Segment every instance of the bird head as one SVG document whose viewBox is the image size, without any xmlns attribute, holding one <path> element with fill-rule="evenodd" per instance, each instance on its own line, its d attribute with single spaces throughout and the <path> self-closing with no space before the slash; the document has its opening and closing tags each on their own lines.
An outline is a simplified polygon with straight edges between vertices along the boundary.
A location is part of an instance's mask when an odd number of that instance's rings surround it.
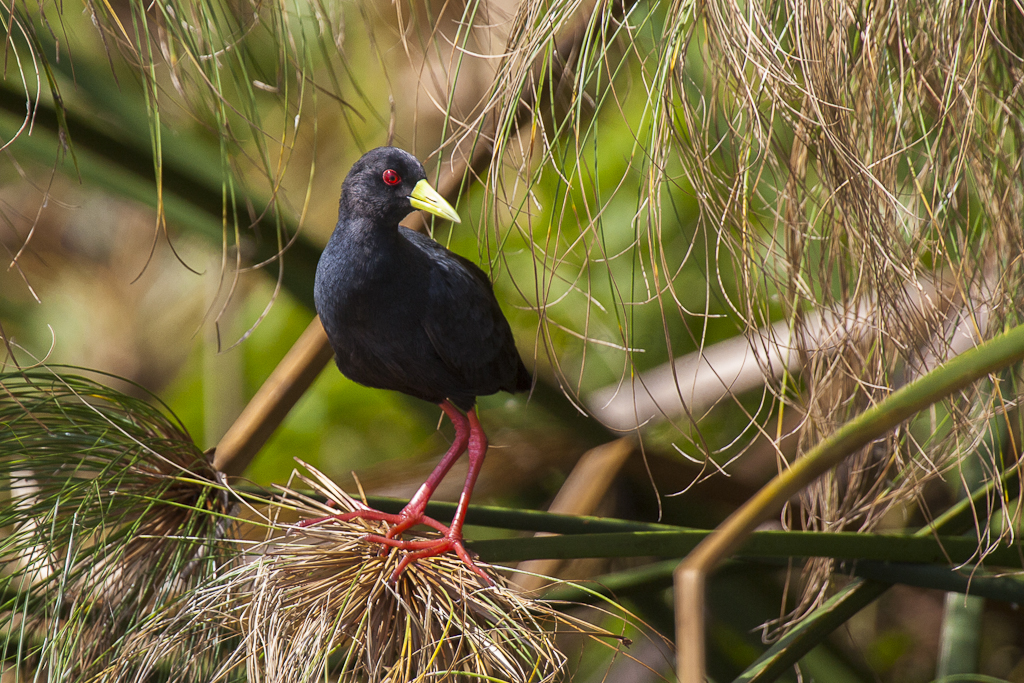
<svg viewBox="0 0 1024 683">
<path fill-rule="evenodd" d="M 378 224 L 392 227 L 416 208 L 457 223 L 461 221 L 456 211 L 427 181 L 425 172 L 419 161 L 409 153 L 395 147 L 380 147 L 365 153 L 353 166 L 343 183 L 340 210 L 343 215 L 368 217 Z"/>
</svg>

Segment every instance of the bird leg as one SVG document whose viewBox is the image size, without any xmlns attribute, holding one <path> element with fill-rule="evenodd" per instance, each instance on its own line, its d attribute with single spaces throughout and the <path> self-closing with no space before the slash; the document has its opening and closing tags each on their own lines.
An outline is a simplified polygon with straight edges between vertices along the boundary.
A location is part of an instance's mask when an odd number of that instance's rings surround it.
<svg viewBox="0 0 1024 683">
<path fill-rule="evenodd" d="M 479 422 L 474 407 L 467 414 L 469 426 L 468 445 L 469 466 L 464 486 L 450 527 L 444 530 L 438 529 L 444 536 L 439 539 L 410 541 L 403 541 L 393 538 L 395 529 L 391 529 L 386 536 L 368 535 L 365 540 L 377 542 L 389 547 L 410 551 L 404 556 L 391 576 L 391 581 L 395 580 L 408 565 L 420 559 L 438 555 L 454 550 L 467 567 L 481 577 L 488 584 L 493 584 L 492 580 L 474 564 L 464 546 L 462 531 L 469 502 L 488 447 L 487 438 Z M 417 499 L 445 463 L 444 459 L 413 500 Z M 450 462 L 436 481 L 439 482 L 450 467 Z M 420 509 L 424 508 L 432 488 L 425 498 Z M 412 500 L 399 516 L 413 505 Z M 430 519 L 421 515 L 421 520 Z"/>
<path fill-rule="evenodd" d="M 427 504 L 438 486 L 454 464 L 466 449 L 472 437 L 471 420 L 446 399 L 438 405 L 449 417 L 455 429 L 455 437 L 448 451 L 398 516 L 402 520 L 389 529 L 386 538 L 391 539 L 412 527 L 429 519 L 424 513 Z M 441 529 L 429 523 L 444 534 L 448 528 Z"/>
<path fill-rule="evenodd" d="M 426 506 L 440 482 L 465 450 L 470 436 L 470 424 L 466 416 L 447 400 L 439 404 L 452 422 L 456 433 L 450 448 L 407 505 L 396 515 L 369 508 L 365 508 L 314 519 L 305 520 L 299 523 L 299 527 L 307 527 L 331 520 L 348 521 L 355 519 L 362 519 L 385 522 L 391 525 L 386 537 L 389 539 L 418 524 L 423 524 L 443 533 L 447 533 L 450 528 L 424 514 Z M 383 538 L 372 534 L 371 539 Z"/>
<path fill-rule="evenodd" d="M 390 540 L 404 531 L 418 524 L 424 524 L 446 534 L 450 528 L 424 515 L 426 506 L 434 492 L 448 472 L 466 449 L 471 435 L 470 423 L 466 416 L 447 400 L 438 404 L 449 417 L 455 429 L 455 437 L 448 451 L 405 507 L 396 515 L 384 513 L 374 510 L 360 510 L 346 513 L 338 518 L 346 521 L 355 518 L 382 520 L 392 525 L 385 536 L 369 535 L 367 539 L 376 542 L 380 539 Z"/>
<path fill-rule="evenodd" d="M 488 446 L 487 440 L 474 409 L 465 415 L 447 400 L 439 404 L 452 422 L 456 433 L 451 447 L 406 506 L 397 515 L 367 508 L 302 522 L 300 526 L 308 526 L 332 519 L 347 521 L 357 518 L 385 522 L 391 525 L 386 535 L 367 534 L 364 540 L 381 544 L 385 548 L 396 548 L 408 551 L 390 577 L 393 582 L 408 565 L 417 560 L 454 550 L 467 566 L 490 584 L 491 580 L 475 564 L 464 547 L 462 533 L 467 507 Z M 469 470 L 451 526 L 447 526 L 424 514 L 426 506 L 437 487 L 467 447 L 469 451 Z M 429 526 L 443 534 L 442 539 L 405 541 L 395 538 L 401 533 L 418 524 Z"/>
</svg>

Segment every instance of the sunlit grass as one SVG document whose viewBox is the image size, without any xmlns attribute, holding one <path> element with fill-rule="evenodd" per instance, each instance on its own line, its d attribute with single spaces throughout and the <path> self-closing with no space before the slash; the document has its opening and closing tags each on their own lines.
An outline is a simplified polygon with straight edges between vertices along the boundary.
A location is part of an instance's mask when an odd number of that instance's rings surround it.
<svg viewBox="0 0 1024 683">
<path fill-rule="evenodd" d="M 2 603 L 0 607 L 0 638 L 20 648 L 19 660 L 55 677 L 70 676 L 79 681 L 130 661 L 135 674 L 173 663 L 190 671 L 205 671 L 217 657 L 218 638 L 209 633 L 179 631 L 175 647 L 153 650 L 158 639 L 138 636 L 140 624 L 180 612 L 180 600 L 231 562 L 234 551 L 228 536 L 230 501 L 217 474 L 180 425 L 148 403 L 79 376 L 41 369 L 0 375 L 0 490 L 6 499 L 0 509 L 0 551 Z"/>
<path fill-rule="evenodd" d="M 363 539 L 367 533 L 383 534 L 387 526 L 380 522 L 328 520 L 310 527 L 271 525 L 267 542 L 249 552 L 250 561 L 223 589 L 244 595 L 246 606 L 241 615 L 245 647 L 239 652 L 252 680 L 283 681 L 308 680 L 329 672 L 345 681 L 413 681 L 454 675 L 512 682 L 552 681 L 563 668 L 566 660 L 554 645 L 551 629 L 557 626 L 598 634 L 609 635 L 518 593 L 498 574 L 484 564 L 495 585 L 487 586 L 452 553 L 422 559 L 408 566 L 393 584 L 389 580 L 402 555 L 396 550 L 382 556 L 379 545 Z M 300 476 L 298 483 L 311 487 L 315 497 L 287 487 L 276 504 L 280 510 L 294 508 L 301 518 L 314 519 L 355 509 L 361 506 L 314 469 L 311 476 Z"/>
</svg>

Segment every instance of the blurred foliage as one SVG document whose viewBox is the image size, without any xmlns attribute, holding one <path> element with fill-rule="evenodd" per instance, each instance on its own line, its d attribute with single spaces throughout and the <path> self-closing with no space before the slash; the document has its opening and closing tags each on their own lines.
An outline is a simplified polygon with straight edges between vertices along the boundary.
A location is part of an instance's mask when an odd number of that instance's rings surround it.
<svg viewBox="0 0 1024 683">
<path fill-rule="evenodd" d="M 461 227 L 436 226 L 435 238 L 487 268 L 539 385 L 532 397 L 485 396 L 480 407 L 494 439 L 480 499 L 532 507 L 546 505 L 579 455 L 610 434 L 578 414 L 598 389 L 641 387 L 667 362 L 746 333 L 756 344 L 788 343 L 800 357 L 799 373 L 763 365 L 763 389 L 723 396 L 690 414 L 683 385 L 659 397 L 662 414 L 642 432 L 644 460 L 631 463 L 605 503 L 607 513 L 712 525 L 776 471 L 838 425 L 963 348 L 1020 321 L 1022 296 L 1022 12 L 1019 3 L 890 3 L 486 2 L 106 2 L 81 4 L 13 2 L 0 11 L 6 34 L 0 101 L 0 240 L 10 265 L 0 273 L 0 324 L 8 364 L 72 363 L 129 378 L 119 388 L 136 397 L 145 389 L 165 398 L 200 447 L 212 446 L 308 322 L 315 258 L 334 225 L 340 183 L 350 164 L 369 148 L 391 142 L 417 154 L 437 181 L 461 183 Z M 968 490 L 989 486 L 974 532 L 982 541 L 1014 538 L 1019 524 L 1018 485 L 1001 485 L 1019 455 L 1018 368 L 935 406 L 808 492 L 785 522 L 820 529 L 917 528 Z M 340 481 L 355 470 L 368 491 L 407 496 L 420 483 L 420 466 L 447 444 L 437 409 L 399 395 L 358 387 L 331 369 L 320 377 L 246 474 L 257 483 L 283 482 L 296 454 Z M 905 634 L 913 619 L 885 613 L 849 639 L 884 680 L 924 680 L 929 664 L 899 665 L 920 643 Z M 819 606 L 835 567 L 830 559 L 807 569 L 803 611 Z M 734 673 L 746 628 L 730 623 L 718 630 L 721 671 Z M 669 607 L 661 595 L 640 610 L 655 626 Z M 793 336 L 767 341 L 753 331 L 780 322 Z M 998 676 L 1021 670 L 1020 657 L 1003 657 Z M 583 678 L 608 666 L 587 659 L 580 666 Z M 1016 619 L 1014 648 L 1024 653 L 1024 627 Z"/>
</svg>

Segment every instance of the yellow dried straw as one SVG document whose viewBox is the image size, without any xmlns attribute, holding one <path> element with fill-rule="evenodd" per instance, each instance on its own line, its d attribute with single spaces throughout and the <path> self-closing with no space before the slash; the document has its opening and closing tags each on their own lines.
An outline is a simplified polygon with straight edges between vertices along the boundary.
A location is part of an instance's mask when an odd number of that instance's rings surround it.
<svg viewBox="0 0 1024 683">
<path fill-rule="evenodd" d="M 422 559 L 407 568 L 393 585 L 388 580 L 402 556 L 397 550 L 381 556 L 380 546 L 363 540 L 365 535 L 386 533 L 385 524 L 367 520 L 329 521 L 310 527 L 288 527 L 273 520 L 272 532 L 253 558 L 231 583 L 236 587 L 244 584 L 240 624 L 244 642 L 236 655 L 236 663 L 245 665 L 250 680 L 271 683 L 310 681 L 330 674 L 341 680 L 397 683 L 449 677 L 530 683 L 553 680 L 565 664 L 565 657 L 555 648 L 549 627 L 558 624 L 583 624 L 509 588 L 504 579 L 485 563 L 480 565 L 492 578 L 494 586 L 487 586 L 452 553 Z M 322 474 L 309 466 L 310 476 L 297 475 L 297 480 L 333 503 L 332 507 L 287 486 L 274 509 L 295 509 L 302 517 L 315 518 L 356 509 L 361 506 Z"/>
</svg>

